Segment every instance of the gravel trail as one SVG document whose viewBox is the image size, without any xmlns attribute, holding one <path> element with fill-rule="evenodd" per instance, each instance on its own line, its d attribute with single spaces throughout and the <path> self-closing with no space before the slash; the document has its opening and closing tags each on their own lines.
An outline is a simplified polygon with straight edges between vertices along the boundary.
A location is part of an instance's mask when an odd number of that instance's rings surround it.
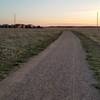
<svg viewBox="0 0 100 100">
<path fill-rule="evenodd" d="M 20 66 L 22 67 L 18 70 L 19 71 L 13 73 L 8 77 L 1 82 L 0 83 L 0 100 L 100 100 L 100 95 L 98 91 L 93 86 L 94 83 L 96 82 L 93 77 L 92 72 L 88 69 L 88 65 L 86 61 L 85 60 L 85 54 L 79 40 L 72 32 L 68 31 L 67 32 L 63 32 L 63 33 L 58 40 L 57 40 L 52 44 L 45 50 L 37 56 L 33 58 L 32 58 L 26 63 Z"/>
</svg>

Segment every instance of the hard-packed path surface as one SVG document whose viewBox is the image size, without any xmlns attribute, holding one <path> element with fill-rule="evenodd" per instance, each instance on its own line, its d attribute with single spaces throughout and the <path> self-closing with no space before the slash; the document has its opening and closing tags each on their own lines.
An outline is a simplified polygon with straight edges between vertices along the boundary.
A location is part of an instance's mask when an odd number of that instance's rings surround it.
<svg viewBox="0 0 100 100">
<path fill-rule="evenodd" d="M 88 68 L 88 65 L 86 61 L 85 60 L 85 54 L 79 40 L 73 33 L 68 31 L 69 32 L 63 32 L 63 33 L 58 40 L 57 40 L 52 44 L 45 50 L 42 53 L 35 57 L 30 59 L 27 63 L 23 64 L 22 66 L 17 72 L 13 73 L 8 77 L 1 82 L 0 83 L 0 100 L 100 100 L 100 95 L 97 90 L 93 87 L 93 85 L 95 82 L 96 81 L 92 78 L 92 74 L 91 72 Z"/>
</svg>

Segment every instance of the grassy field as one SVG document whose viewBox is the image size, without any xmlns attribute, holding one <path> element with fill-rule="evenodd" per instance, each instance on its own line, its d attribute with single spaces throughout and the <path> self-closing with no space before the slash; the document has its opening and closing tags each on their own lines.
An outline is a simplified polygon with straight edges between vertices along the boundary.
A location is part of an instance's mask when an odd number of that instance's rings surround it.
<svg viewBox="0 0 100 100">
<path fill-rule="evenodd" d="M 96 29 L 80 29 L 76 30 L 76 28 L 73 32 L 79 37 L 83 45 L 83 47 L 84 47 L 87 54 L 87 58 L 88 62 L 89 63 L 92 70 L 93 70 L 98 83 L 93 85 L 95 86 L 95 87 L 99 89 L 100 89 L 100 33 L 98 33 Z"/>
<path fill-rule="evenodd" d="M 36 55 L 41 51 L 44 49 L 51 43 L 58 38 L 61 33 L 61 30 L 57 29 L 0 29 L 0 80 L 1 80 L 7 76 L 9 72 L 13 70 L 14 68 L 18 67 L 19 64 L 26 61 L 29 57 Z"/>
<path fill-rule="evenodd" d="M 79 29 L 74 29 L 77 31 L 82 33 L 93 40 L 94 41 L 98 42 L 100 45 L 100 30 L 99 28 L 99 33 L 97 29 L 98 28 L 77 28 Z"/>
</svg>

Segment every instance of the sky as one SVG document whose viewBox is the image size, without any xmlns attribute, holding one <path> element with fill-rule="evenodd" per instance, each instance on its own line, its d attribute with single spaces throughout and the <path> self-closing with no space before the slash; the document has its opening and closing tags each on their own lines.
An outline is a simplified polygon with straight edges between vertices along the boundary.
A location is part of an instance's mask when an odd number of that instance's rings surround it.
<svg viewBox="0 0 100 100">
<path fill-rule="evenodd" d="M 44 25 L 42 26 L 51 25 L 96 25 L 97 11 L 100 12 L 100 0 L 0 0 L 0 24 L 5 24 L 5 23 L 9 24 L 13 24 L 14 22 L 14 16 L 16 13 L 16 23 L 30 24 L 39 25 Z M 100 17 L 99 18 L 100 20 Z"/>
</svg>

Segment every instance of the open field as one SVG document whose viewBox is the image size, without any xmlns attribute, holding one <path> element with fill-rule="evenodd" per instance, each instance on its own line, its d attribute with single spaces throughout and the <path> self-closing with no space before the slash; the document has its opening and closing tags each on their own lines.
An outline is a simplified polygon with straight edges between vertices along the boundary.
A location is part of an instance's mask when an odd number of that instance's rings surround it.
<svg viewBox="0 0 100 100">
<path fill-rule="evenodd" d="M 13 66 L 17 66 L 21 63 L 26 61 L 24 60 L 28 60 L 26 59 L 32 56 L 35 55 L 36 55 L 45 48 L 52 42 L 58 38 L 58 37 L 61 33 L 61 31 L 56 29 L 0 29 L 0 80 L 6 77 L 9 72 L 16 68 L 16 67 Z"/>
<path fill-rule="evenodd" d="M 100 43 L 100 30 L 99 28 L 99 33 L 97 29 L 98 28 L 77 28 L 79 29 L 75 29 L 75 30 L 84 34 L 93 40 L 99 43 Z"/>
<path fill-rule="evenodd" d="M 96 82 L 93 78 L 90 70 L 89 70 L 87 62 L 86 62 L 84 53 L 85 53 L 79 40 L 72 32 L 68 31 L 64 31 L 60 37 L 39 55 L 33 58 L 27 62 L 17 71 L 13 73 L 8 77 L 4 80 L 0 82 L 0 100 L 84 100 L 100 100 L 100 96 L 98 90 L 91 84 L 94 82 Z"/>
<path fill-rule="evenodd" d="M 87 59 L 91 67 L 91 68 L 94 72 L 95 76 L 98 81 L 98 83 L 94 85 L 95 87 L 100 89 L 100 32 L 97 31 L 97 29 L 75 29 L 73 32 L 79 37 L 82 42 L 83 46 L 84 47 L 87 54 Z"/>
<path fill-rule="evenodd" d="M 60 34 L 65 30 L 74 30 L 74 32 L 82 41 L 84 47 L 87 53 L 87 59 L 90 65 L 91 65 L 91 69 L 94 70 L 95 75 L 98 81 L 98 84 L 94 86 L 97 86 L 95 87 L 100 88 L 100 35 L 97 30 L 96 28 L 77 28 L 73 29 L 57 28 L 52 28 L 50 29 L 46 28 L 44 29 L 0 29 L 0 80 L 6 77 L 10 71 L 11 71 L 17 68 L 20 63 L 24 62 L 30 57 L 34 55 L 36 55 L 41 51 L 45 49 L 50 43 L 57 39 Z"/>
</svg>

